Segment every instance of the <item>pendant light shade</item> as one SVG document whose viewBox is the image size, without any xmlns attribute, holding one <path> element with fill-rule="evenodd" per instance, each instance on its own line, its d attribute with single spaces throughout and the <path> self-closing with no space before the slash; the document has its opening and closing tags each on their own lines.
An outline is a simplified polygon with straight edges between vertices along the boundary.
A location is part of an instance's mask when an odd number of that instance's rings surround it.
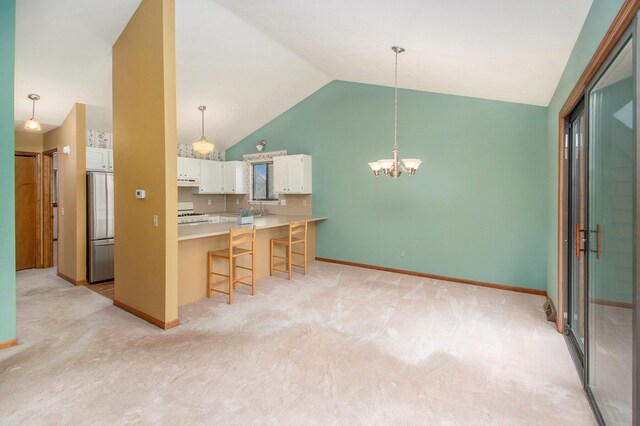
<svg viewBox="0 0 640 426">
<path fill-rule="evenodd" d="M 35 102 L 40 99 L 40 96 L 36 94 L 29 94 L 28 97 L 32 102 L 32 114 L 30 119 L 25 122 L 24 129 L 31 131 L 41 131 L 41 125 L 35 118 Z"/>
<path fill-rule="evenodd" d="M 390 177 L 397 178 L 404 172 L 410 175 L 414 175 L 422 161 L 419 159 L 406 159 L 398 160 L 399 153 L 397 141 L 397 121 L 398 85 L 397 81 L 398 77 L 398 54 L 405 52 L 404 48 L 398 46 L 394 46 L 390 49 L 395 53 L 395 60 L 394 113 L 394 143 L 392 152 L 393 154 L 393 159 L 383 159 L 376 162 L 369 162 L 368 165 L 375 176 L 379 176 L 381 172 Z"/>
<path fill-rule="evenodd" d="M 200 110 L 202 114 L 202 134 L 201 138 L 192 144 L 193 149 L 198 153 L 204 155 L 211 153 L 214 149 L 214 144 L 210 142 L 205 138 L 204 133 L 204 111 L 206 110 L 206 106 L 199 106 L 197 110 Z"/>
</svg>

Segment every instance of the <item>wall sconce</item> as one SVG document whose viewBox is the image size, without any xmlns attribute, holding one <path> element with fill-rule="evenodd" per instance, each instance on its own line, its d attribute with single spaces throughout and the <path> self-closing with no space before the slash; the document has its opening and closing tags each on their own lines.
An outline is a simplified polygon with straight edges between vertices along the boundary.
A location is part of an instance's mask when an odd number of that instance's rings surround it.
<svg viewBox="0 0 640 426">
<path fill-rule="evenodd" d="M 256 146 L 256 149 L 261 152 L 264 148 L 266 144 L 266 140 L 265 139 L 261 139 Z"/>
<path fill-rule="evenodd" d="M 68 146 L 64 146 L 62 150 L 63 153 L 68 156 L 68 154 L 69 156 L 71 151 L 69 146 L 67 145 Z"/>
</svg>

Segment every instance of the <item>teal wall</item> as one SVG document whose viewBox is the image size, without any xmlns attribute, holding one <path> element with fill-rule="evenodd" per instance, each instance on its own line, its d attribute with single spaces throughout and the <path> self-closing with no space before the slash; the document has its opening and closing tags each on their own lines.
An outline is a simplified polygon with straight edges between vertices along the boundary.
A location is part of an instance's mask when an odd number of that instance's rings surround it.
<svg viewBox="0 0 640 426">
<path fill-rule="evenodd" d="M 15 258 L 15 227 L 14 186 L 14 74 L 15 40 L 15 0 L 0 0 L 0 59 L 0 114 L 0 182 L 2 186 L 0 193 L 0 343 L 15 338 L 16 334 Z"/>
<path fill-rule="evenodd" d="M 313 155 L 313 213 L 330 217 L 318 225 L 317 256 L 448 276 L 546 290 L 548 155 L 546 142 L 547 110 L 541 107 L 400 89 L 398 138 L 401 157 L 420 158 L 424 161 L 415 177 L 404 176 L 396 180 L 386 177 L 373 177 L 366 162 L 390 157 L 393 141 L 393 88 L 333 81 L 226 151 L 226 159 L 239 160 L 244 153 L 255 152 L 256 142 L 265 137 L 268 150 L 287 149 L 289 154 L 303 153 Z"/>
<path fill-rule="evenodd" d="M 548 192 L 548 218 L 547 279 L 547 291 L 557 308 L 558 266 L 558 255 L 557 244 L 558 228 L 557 224 L 558 220 L 558 120 L 559 112 L 586 66 L 593 55 L 621 6 L 624 0 L 594 0 L 558 85 L 547 110 L 548 117 L 547 121 L 548 125 L 547 131 L 549 183 Z"/>
</svg>

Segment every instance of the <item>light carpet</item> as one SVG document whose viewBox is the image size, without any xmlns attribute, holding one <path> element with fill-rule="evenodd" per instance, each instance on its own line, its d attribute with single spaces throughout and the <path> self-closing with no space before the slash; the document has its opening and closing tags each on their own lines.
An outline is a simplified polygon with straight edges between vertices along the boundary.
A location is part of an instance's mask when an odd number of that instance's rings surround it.
<svg viewBox="0 0 640 426">
<path fill-rule="evenodd" d="M 53 269 L 18 272 L 18 346 L 0 352 L 0 425 L 44 424 L 279 424 L 332 425 L 408 424 L 589 425 L 596 423 L 562 337 L 544 317 L 542 297 L 313 261 L 306 276 L 296 273 L 292 281 L 272 276 L 258 282 L 256 297 L 249 296 L 247 287 L 238 288 L 233 306 L 221 295 L 180 309 L 181 326 L 165 332 L 113 306 L 110 300 L 83 287 L 74 287 L 56 277 Z"/>
</svg>

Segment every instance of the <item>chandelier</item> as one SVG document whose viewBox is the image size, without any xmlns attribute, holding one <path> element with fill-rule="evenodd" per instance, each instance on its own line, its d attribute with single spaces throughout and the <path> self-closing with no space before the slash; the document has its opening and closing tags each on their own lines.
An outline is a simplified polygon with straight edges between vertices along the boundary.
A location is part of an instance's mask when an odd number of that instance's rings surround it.
<svg viewBox="0 0 640 426">
<path fill-rule="evenodd" d="M 394 134 L 393 157 L 392 159 L 384 159 L 368 163 L 375 176 L 378 176 L 381 172 L 393 178 L 398 178 L 404 172 L 408 173 L 408 174 L 413 176 L 421 163 L 421 159 L 405 159 L 399 160 L 398 157 L 399 151 L 397 141 L 397 116 L 398 82 L 398 54 L 404 52 L 405 48 L 394 46 L 391 48 L 395 53 L 395 89 L 394 112 Z"/>
</svg>

